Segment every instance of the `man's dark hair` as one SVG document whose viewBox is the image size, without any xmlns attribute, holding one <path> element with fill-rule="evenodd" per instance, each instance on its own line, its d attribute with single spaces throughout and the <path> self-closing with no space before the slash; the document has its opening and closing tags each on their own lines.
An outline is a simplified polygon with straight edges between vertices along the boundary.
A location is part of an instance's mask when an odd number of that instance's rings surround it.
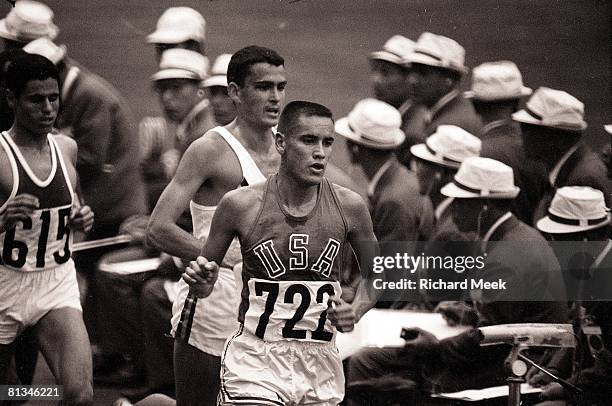
<svg viewBox="0 0 612 406">
<path fill-rule="evenodd" d="M 241 49 L 232 55 L 228 68 L 227 75 L 228 83 L 235 82 L 238 86 L 243 87 L 247 76 L 250 72 L 252 65 L 259 63 L 267 63 L 274 66 L 280 66 L 284 65 L 284 59 L 275 51 L 271 49 L 258 46 L 252 45 Z"/>
<path fill-rule="evenodd" d="M 58 88 L 60 84 L 59 72 L 56 66 L 50 61 L 44 57 L 34 54 L 26 54 L 18 56 L 10 62 L 7 69 L 5 78 L 6 88 L 12 92 L 15 97 L 19 97 L 22 91 L 25 89 L 27 82 L 34 80 L 45 80 L 49 78 L 55 79 L 58 83 Z"/>
<path fill-rule="evenodd" d="M 278 131 L 286 135 L 289 130 L 295 125 L 300 116 L 304 116 L 308 117 L 313 116 L 328 118 L 333 121 L 333 113 L 326 107 L 317 103 L 306 101 L 293 101 L 285 106 L 280 116 L 278 126 Z"/>
</svg>

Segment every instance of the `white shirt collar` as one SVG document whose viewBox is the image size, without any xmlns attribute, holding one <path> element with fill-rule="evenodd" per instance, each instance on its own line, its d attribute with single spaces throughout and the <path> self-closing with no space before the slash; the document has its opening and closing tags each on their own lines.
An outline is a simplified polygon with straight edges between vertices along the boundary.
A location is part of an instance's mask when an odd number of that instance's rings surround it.
<svg viewBox="0 0 612 406">
<path fill-rule="evenodd" d="M 486 248 L 487 244 L 493 234 L 503 223 L 507 221 L 512 217 L 512 213 L 511 212 L 507 212 L 499 218 L 497 220 L 490 228 L 482 239 L 481 246 L 483 252 Z"/>
<path fill-rule="evenodd" d="M 62 87 L 61 94 L 62 101 L 65 101 L 71 89 L 75 82 L 80 70 L 77 66 L 70 66 L 67 73 Z"/>
<path fill-rule="evenodd" d="M 378 183 L 384 174 L 389 168 L 392 164 L 394 160 L 394 157 L 390 157 L 378 170 L 375 174 L 371 180 L 368 185 L 367 191 L 368 197 L 372 197 L 374 195 L 375 189 Z"/>
<path fill-rule="evenodd" d="M 506 119 L 501 119 L 503 120 L 498 120 L 490 122 L 483 126 L 481 130 L 481 134 L 485 135 L 492 130 L 496 128 L 502 127 L 507 124 L 508 124 L 510 120 Z"/>
<path fill-rule="evenodd" d="M 400 115 L 404 115 L 412 106 L 413 105 L 413 101 L 411 99 L 407 99 L 405 102 L 400 105 L 397 109 L 400 113 Z"/>
<path fill-rule="evenodd" d="M 181 123 L 177 127 L 176 134 L 178 139 L 182 140 L 185 136 L 186 129 L 190 122 L 203 110 L 209 106 L 209 100 L 206 98 L 204 98 L 194 106 Z"/>
<path fill-rule="evenodd" d="M 555 165 L 549 174 L 548 178 L 551 186 L 554 186 L 559 173 L 566 162 L 572 154 L 576 151 L 579 146 L 580 145 L 576 144 L 569 149 L 559 160 Z"/>
<path fill-rule="evenodd" d="M 612 240 L 608 240 L 607 244 L 606 245 L 595 260 L 592 265 L 591 268 L 597 268 L 599 267 L 601 263 L 612 249 Z"/>
<path fill-rule="evenodd" d="M 438 221 L 442 215 L 450 205 L 453 202 L 454 198 L 450 197 L 448 197 L 438 204 L 438 205 L 435 209 L 434 214 L 436 221 Z"/>
<path fill-rule="evenodd" d="M 432 118 L 446 105 L 459 95 L 459 89 L 454 89 L 439 99 L 432 107 L 429 111 L 429 115 L 430 121 L 434 119 Z"/>
</svg>

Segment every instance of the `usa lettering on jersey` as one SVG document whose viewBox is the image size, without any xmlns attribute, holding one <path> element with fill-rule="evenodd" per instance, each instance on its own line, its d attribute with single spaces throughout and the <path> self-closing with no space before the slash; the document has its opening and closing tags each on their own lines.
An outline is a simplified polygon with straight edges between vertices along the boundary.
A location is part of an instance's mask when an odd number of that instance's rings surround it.
<svg viewBox="0 0 612 406">
<path fill-rule="evenodd" d="M 287 269 L 281 260 L 274 246 L 274 241 L 270 239 L 258 244 L 253 250 L 268 274 L 269 278 L 278 278 L 286 273 Z M 308 248 L 309 236 L 306 234 L 291 234 L 289 240 L 289 251 L 291 255 L 289 258 L 289 271 L 302 271 L 308 269 L 309 265 L 309 252 Z M 340 250 L 340 242 L 332 238 L 329 238 L 325 247 L 310 269 L 311 271 L 316 272 L 326 277 L 330 277 L 334 262 Z"/>
</svg>

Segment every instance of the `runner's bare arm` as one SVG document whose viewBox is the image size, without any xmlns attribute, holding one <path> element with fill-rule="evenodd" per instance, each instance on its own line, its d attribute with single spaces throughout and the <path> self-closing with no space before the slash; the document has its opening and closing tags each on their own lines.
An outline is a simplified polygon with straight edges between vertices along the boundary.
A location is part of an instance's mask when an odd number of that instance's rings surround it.
<svg viewBox="0 0 612 406">
<path fill-rule="evenodd" d="M 218 276 L 219 267 L 234 237 L 247 228 L 253 217 L 253 207 L 257 206 L 254 199 L 255 195 L 251 190 L 239 189 L 227 193 L 221 200 L 218 205 L 212 220 L 209 236 L 204 244 L 201 254 L 195 261 L 191 261 L 182 276 L 183 280 L 190 285 L 192 293 L 201 298 L 209 296 Z"/>
<path fill-rule="evenodd" d="M 208 142 L 202 138 L 191 144 L 181 159 L 175 175 L 160 197 L 151 215 L 147 230 L 147 242 L 153 246 L 172 255 L 187 259 L 196 258 L 200 253 L 202 242 L 176 224 L 178 217 L 189 207 L 189 203 L 194 197 L 201 186 L 213 174 L 213 166 L 218 159 L 215 149 L 214 143 Z"/>
<path fill-rule="evenodd" d="M 60 133 L 53 136 L 58 145 L 70 176 L 70 181 L 75 194 L 75 200 L 69 221 L 72 229 L 87 232 L 91 229 L 94 223 L 94 214 L 90 207 L 85 204 L 81 190 L 78 173 L 76 171 L 78 146 L 75 140 Z"/>
</svg>

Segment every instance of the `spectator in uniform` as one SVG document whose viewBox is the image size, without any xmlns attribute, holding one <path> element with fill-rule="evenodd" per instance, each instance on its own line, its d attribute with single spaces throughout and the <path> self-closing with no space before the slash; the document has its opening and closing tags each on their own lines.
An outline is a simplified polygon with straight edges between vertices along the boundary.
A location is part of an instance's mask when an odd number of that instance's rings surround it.
<svg viewBox="0 0 612 406">
<path fill-rule="evenodd" d="M 483 272 L 474 277 L 490 280 L 501 278 L 508 283 L 508 291 L 469 291 L 478 308 L 478 319 L 474 320 L 474 326 L 527 322 L 566 322 L 567 318 L 564 289 L 558 262 L 552 251 L 538 232 L 518 220 L 509 210 L 512 201 L 520 192 L 513 182 L 512 169 L 499 161 L 478 157 L 464 159 L 452 182 L 441 188 L 445 196 L 456 198 L 451 205 L 452 218 L 460 231 L 476 233 L 479 237 L 473 254 L 487 252 Z M 508 352 L 506 346 L 481 348 L 478 330 L 471 329 L 457 336 L 438 341 L 431 333 L 415 328 L 408 331 L 408 339 L 404 348 L 364 349 L 351 359 L 349 366 L 349 386 L 367 388 L 374 393 L 382 382 L 394 376 L 396 383 L 412 381 L 412 390 L 425 391 L 436 389 L 442 391 L 456 391 L 469 388 L 479 388 L 504 384 L 505 376 L 503 365 Z M 512 248 L 514 243 L 522 244 L 520 255 Z"/>
<path fill-rule="evenodd" d="M 523 85 L 522 76 L 517 66 L 511 61 L 486 62 L 474 68 L 472 74 L 472 85 L 470 90 L 464 93 L 465 97 L 471 100 L 484 125 L 481 130 L 482 146 L 481 156 L 498 160 L 512 167 L 515 177 L 515 183 L 522 189 L 515 202 L 514 213 L 524 222 L 530 223 L 533 215 L 534 208 L 533 192 L 537 186 L 536 180 L 542 177 L 536 172 L 539 165 L 535 165 L 527 160 L 524 151 L 520 134 L 520 126 L 510 118 L 519 108 L 519 104 L 523 98 L 528 96 L 532 93 L 531 89 Z"/>
<path fill-rule="evenodd" d="M 583 394 L 579 397 L 555 383 L 545 388 L 541 398 L 550 400 L 540 405 L 555 405 L 554 401 L 565 400 L 580 405 L 606 405 L 612 395 L 612 301 L 612 242 L 609 238 L 610 228 L 610 215 L 601 191 L 586 186 L 566 186 L 558 189 L 552 200 L 546 216 L 537 222 L 537 228 L 554 241 L 574 241 L 573 246 L 585 241 L 593 248 L 587 250 L 594 255 L 581 271 L 580 276 L 568 275 L 573 279 L 567 285 L 573 292 L 571 299 L 577 300 L 574 309 L 585 309 L 574 313 L 579 316 L 575 326 L 581 330 L 576 332 L 579 341 L 578 357 L 581 361 L 568 381 L 583 390 Z M 532 374 L 529 381 L 532 385 L 542 386 L 551 382 L 547 375 L 540 373 Z M 557 252 L 560 259 L 568 254 L 560 251 L 568 245 L 559 245 Z M 553 363 L 553 372 L 560 369 Z"/>
<path fill-rule="evenodd" d="M 462 78 L 468 72 L 468 68 L 464 65 L 465 49 L 455 41 L 447 37 L 425 32 L 418 39 L 413 50 L 407 57 L 405 61 L 410 67 L 411 94 L 414 101 L 425 108 L 424 113 L 413 123 L 414 129 L 413 133 L 407 135 L 405 145 L 401 148 L 406 149 L 415 144 L 423 143 L 425 139 L 435 131 L 439 125 L 445 124 L 456 125 L 473 134 L 478 136 L 482 124 L 471 103 L 465 99 L 459 89 Z"/>
<path fill-rule="evenodd" d="M 512 115 L 513 120 L 520 124 L 525 151 L 529 160 L 541 162 L 544 168 L 544 177 L 541 181 L 541 190 L 537 190 L 538 200 L 534 214 L 534 222 L 543 217 L 556 189 L 563 186 L 589 186 L 603 192 L 606 203 L 610 204 L 611 183 L 607 175 L 607 168 L 601 157 L 588 146 L 583 137 L 587 124 L 584 119 L 584 104 L 565 91 L 539 87 L 527 102 L 525 108 Z"/>
<path fill-rule="evenodd" d="M 211 76 L 204 80 L 204 86 L 207 92 L 214 114 L 215 120 L 219 126 L 228 124 L 235 118 L 236 114 L 235 107 L 228 94 L 227 89 L 227 69 L 231 58 L 231 54 L 220 54 L 215 60 L 211 69 Z"/>
<path fill-rule="evenodd" d="M 206 54 L 206 21 L 200 13 L 192 8 L 188 7 L 170 7 L 160 16 L 157 22 L 155 31 L 147 36 L 147 42 L 154 45 L 158 64 L 160 62 L 163 52 L 172 48 L 182 48 L 194 51 L 204 55 Z"/>
<path fill-rule="evenodd" d="M 418 193 L 418 184 L 415 174 L 399 163 L 394 151 L 404 140 L 405 136 L 401 128 L 401 117 L 396 108 L 382 101 L 374 99 L 364 99 L 357 103 L 348 116 L 338 120 L 335 125 L 336 132 L 345 137 L 352 162 L 361 167 L 369 182 L 367 190 L 369 205 L 374 231 L 378 241 L 383 243 L 382 252 L 389 256 L 397 252 L 416 254 L 417 242 L 428 238 L 433 226 L 433 215 L 429 202 Z M 389 307 L 395 298 L 384 298 L 384 303 L 378 303 L 376 307 Z"/>
</svg>

